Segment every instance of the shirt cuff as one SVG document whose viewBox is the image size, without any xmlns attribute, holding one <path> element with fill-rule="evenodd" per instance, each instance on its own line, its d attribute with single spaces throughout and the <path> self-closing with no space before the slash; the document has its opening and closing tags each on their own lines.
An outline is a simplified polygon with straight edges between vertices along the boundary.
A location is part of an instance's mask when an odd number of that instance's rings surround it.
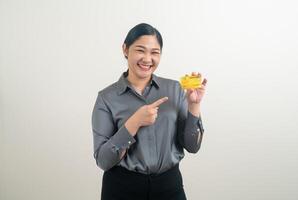
<svg viewBox="0 0 298 200">
<path fill-rule="evenodd" d="M 128 149 L 132 144 L 136 142 L 136 141 L 132 135 L 130 135 L 130 134 L 124 125 L 123 125 L 111 139 L 111 143 L 113 147 L 114 150 L 117 151 L 124 149 Z"/>
<path fill-rule="evenodd" d="M 186 122 L 186 127 L 187 131 L 194 132 L 202 133 L 204 132 L 204 128 L 203 128 L 201 116 L 198 117 L 193 115 L 192 113 L 188 111 L 188 116 Z"/>
</svg>

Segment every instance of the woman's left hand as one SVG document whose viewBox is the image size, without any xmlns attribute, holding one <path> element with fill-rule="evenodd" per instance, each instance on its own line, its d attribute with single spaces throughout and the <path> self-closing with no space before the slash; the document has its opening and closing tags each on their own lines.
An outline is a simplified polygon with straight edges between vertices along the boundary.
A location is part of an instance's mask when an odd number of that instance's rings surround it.
<svg viewBox="0 0 298 200">
<path fill-rule="evenodd" d="M 202 83 L 201 87 L 194 89 L 188 89 L 186 94 L 187 96 L 188 104 L 200 104 L 201 101 L 203 97 L 205 92 L 205 88 L 207 83 L 207 79 L 204 78 L 203 82 Z M 200 73 L 192 72 L 191 76 L 192 75 L 195 76 L 199 76 L 200 78 L 201 74 Z"/>
<path fill-rule="evenodd" d="M 188 104 L 189 110 L 193 115 L 198 116 L 200 115 L 200 104 L 204 95 L 207 82 L 207 78 L 206 80 L 205 77 L 200 88 L 192 89 L 188 89 L 186 93 Z M 201 74 L 199 73 L 192 72 L 191 76 L 192 75 L 197 76 L 201 76 Z"/>
</svg>

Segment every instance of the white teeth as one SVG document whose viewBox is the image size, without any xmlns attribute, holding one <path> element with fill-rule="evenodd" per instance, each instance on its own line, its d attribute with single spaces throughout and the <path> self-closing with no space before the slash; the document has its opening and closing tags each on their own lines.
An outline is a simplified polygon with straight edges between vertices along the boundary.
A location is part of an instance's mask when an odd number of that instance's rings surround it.
<svg viewBox="0 0 298 200">
<path fill-rule="evenodd" d="M 152 66 L 150 65 L 143 65 L 139 64 L 140 67 L 147 70 Z"/>
</svg>

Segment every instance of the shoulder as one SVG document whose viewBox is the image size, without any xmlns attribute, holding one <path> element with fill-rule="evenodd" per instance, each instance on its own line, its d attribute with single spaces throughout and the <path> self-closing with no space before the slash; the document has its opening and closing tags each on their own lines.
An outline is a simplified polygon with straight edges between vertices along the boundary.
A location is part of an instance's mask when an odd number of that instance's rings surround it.
<svg viewBox="0 0 298 200">
<path fill-rule="evenodd" d="M 117 82 L 115 82 L 111 84 L 98 91 L 98 94 L 103 95 L 108 95 L 114 93 L 115 93 L 119 90 L 116 89 L 118 89 L 117 85 L 118 86 Z"/>
<path fill-rule="evenodd" d="M 105 102 L 108 101 L 109 101 L 117 96 L 118 96 L 119 86 L 118 87 L 118 82 L 115 82 L 98 91 L 98 99 Z"/>
</svg>

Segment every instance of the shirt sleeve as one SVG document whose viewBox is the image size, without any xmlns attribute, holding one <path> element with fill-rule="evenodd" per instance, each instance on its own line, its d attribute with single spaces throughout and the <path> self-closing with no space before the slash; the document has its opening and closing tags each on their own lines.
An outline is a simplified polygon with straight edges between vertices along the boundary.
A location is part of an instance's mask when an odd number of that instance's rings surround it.
<svg viewBox="0 0 298 200">
<path fill-rule="evenodd" d="M 204 130 L 202 123 L 201 115 L 200 117 L 198 117 L 194 116 L 191 112 L 188 111 L 188 105 L 185 92 L 180 88 L 180 102 L 178 118 L 178 126 L 177 124 L 178 132 L 178 136 L 180 144 L 189 152 L 192 153 L 196 153 L 199 151 L 201 144 L 203 136 Z"/>
<path fill-rule="evenodd" d="M 92 114 L 92 127 L 93 133 L 94 153 L 94 157 L 98 166 L 105 171 L 109 169 L 119 163 L 121 159 L 121 152 L 129 148 L 132 144 L 136 142 L 133 136 L 130 135 L 128 131 L 124 125 L 117 130 L 117 126 L 115 126 L 112 114 L 108 107 L 105 103 L 101 94 L 99 92 Z"/>
</svg>

